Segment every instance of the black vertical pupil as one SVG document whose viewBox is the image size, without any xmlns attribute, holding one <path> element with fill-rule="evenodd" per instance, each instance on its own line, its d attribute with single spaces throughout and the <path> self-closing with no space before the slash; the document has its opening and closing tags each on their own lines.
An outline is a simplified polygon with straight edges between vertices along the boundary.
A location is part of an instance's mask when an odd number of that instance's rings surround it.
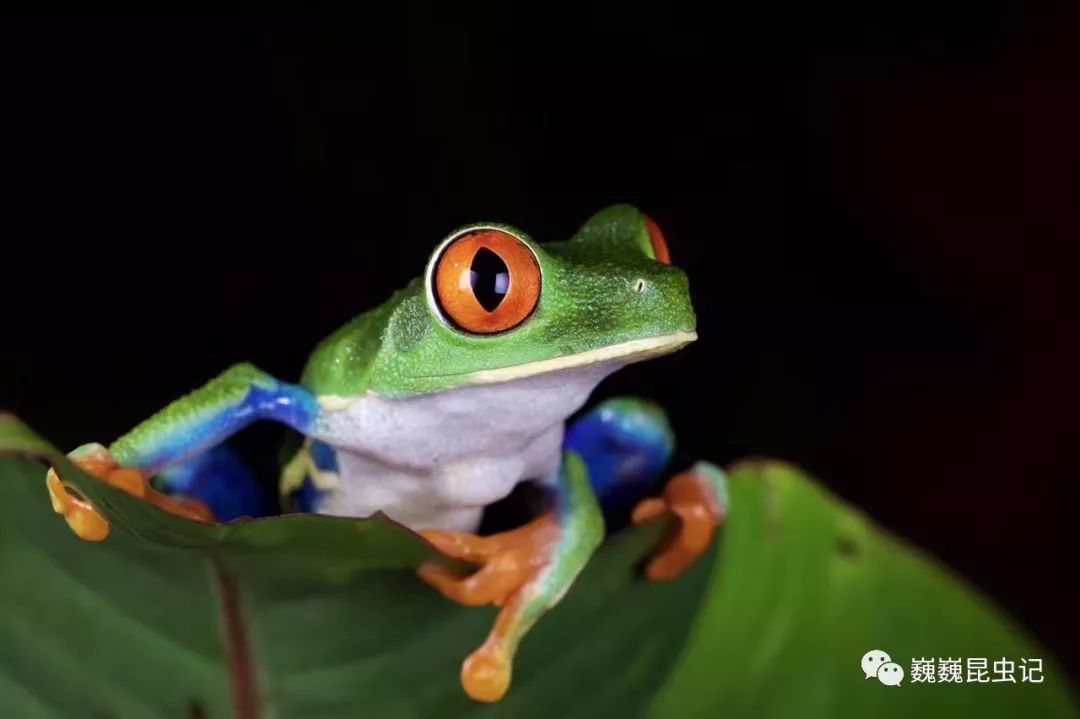
<svg viewBox="0 0 1080 719">
<path fill-rule="evenodd" d="M 489 312 L 494 311 L 499 305 L 509 289 L 509 271 L 507 266 L 498 254 L 486 248 L 480 248 L 474 256 L 470 268 L 470 282 L 475 297 L 482 307 Z"/>
</svg>

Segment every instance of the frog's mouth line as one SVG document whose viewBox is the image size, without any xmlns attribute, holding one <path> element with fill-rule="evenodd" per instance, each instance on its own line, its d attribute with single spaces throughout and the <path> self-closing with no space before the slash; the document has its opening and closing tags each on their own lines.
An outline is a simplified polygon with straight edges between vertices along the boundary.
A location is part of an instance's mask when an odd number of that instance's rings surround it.
<svg viewBox="0 0 1080 719">
<path fill-rule="evenodd" d="M 467 375 L 471 384 L 485 384 L 505 382 L 529 377 L 550 372 L 618 360 L 627 361 L 635 361 L 672 352 L 696 340 L 697 336 L 696 331 L 680 331 L 669 334 L 630 341 L 601 347 L 570 355 L 526 363 L 517 366 L 477 371 Z"/>
<path fill-rule="evenodd" d="M 466 377 L 469 385 L 501 383 L 530 377 L 546 373 L 607 362 L 619 361 L 628 363 L 673 352 L 697 339 L 696 331 L 682 331 L 605 346 L 566 356 L 531 362 L 516 366 L 451 375 L 439 375 L 439 377 Z M 343 410 L 357 401 L 360 397 L 341 397 L 334 395 L 318 396 L 318 401 L 323 410 L 334 411 Z"/>
</svg>

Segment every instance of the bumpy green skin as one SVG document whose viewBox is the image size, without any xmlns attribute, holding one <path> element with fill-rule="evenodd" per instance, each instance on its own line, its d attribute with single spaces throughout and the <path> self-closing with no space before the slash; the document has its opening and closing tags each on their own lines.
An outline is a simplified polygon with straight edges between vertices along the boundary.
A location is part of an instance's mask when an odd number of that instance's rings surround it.
<svg viewBox="0 0 1080 719">
<path fill-rule="evenodd" d="M 523 237 L 537 253 L 542 271 L 541 297 L 534 315 L 519 327 L 493 336 L 467 335 L 446 325 L 428 299 L 426 277 L 415 280 L 380 307 L 358 317 L 322 342 L 307 364 L 301 383 L 318 396 L 356 397 L 370 390 L 387 397 L 438 391 L 468 385 L 470 373 L 566 356 L 617 343 L 695 329 L 686 276 L 680 269 L 655 262 L 644 217 L 636 208 L 620 204 L 597 213 L 568 242 L 539 244 Z M 645 282 L 645 292 L 635 291 L 639 279 Z"/>
</svg>

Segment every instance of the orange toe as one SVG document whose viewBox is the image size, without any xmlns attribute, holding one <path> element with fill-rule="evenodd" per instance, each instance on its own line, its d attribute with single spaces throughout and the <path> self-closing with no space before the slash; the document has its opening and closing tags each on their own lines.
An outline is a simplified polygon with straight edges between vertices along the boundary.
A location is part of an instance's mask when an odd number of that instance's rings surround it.
<svg viewBox="0 0 1080 719">
<path fill-rule="evenodd" d="M 509 594 L 522 585 L 528 579 L 528 573 L 523 565 L 515 561 L 506 561 L 502 567 L 497 563 L 488 564 L 471 575 L 465 575 L 434 563 L 424 563 L 416 570 L 420 578 L 435 588 L 447 598 L 465 606 L 502 605 Z"/>
<path fill-rule="evenodd" d="M 54 471 L 50 469 L 47 474 L 46 481 L 54 511 L 63 516 L 74 533 L 82 540 L 92 542 L 102 541 L 108 537 L 110 528 L 108 523 L 93 507 L 90 503 L 82 499 L 78 499 L 70 493 Z"/>
<path fill-rule="evenodd" d="M 72 462 L 83 471 L 132 495 L 146 500 L 167 512 L 196 521 L 214 522 L 213 515 L 204 503 L 192 499 L 168 496 L 155 490 L 150 486 L 148 475 L 138 470 L 120 467 L 102 445 L 92 444 L 81 447 L 71 454 Z M 59 478 L 54 469 L 49 469 L 46 479 L 54 511 L 62 515 L 76 535 L 85 541 L 101 541 L 107 538 L 110 530 L 108 522 L 86 499 L 79 497 Z"/>
<path fill-rule="evenodd" d="M 511 679 L 512 667 L 511 662 L 500 654 L 481 647 L 463 662 L 461 672 L 461 680 L 463 688 L 468 696 L 476 701 L 487 703 L 499 702 L 508 691 Z"/>
<path fill-rule="evenodd" d="M 215 519 L 208 506 L 201 501 L 185 497 L 175 497 L 164 494 L 152 488 L 147 484 L 145 490 L 145 498 L 159 508 L 171 514 L 191 520 L 207 523 L 213 523 Z"/>
<path fill-rule="evenodd" d="M 418 570 L 419 577 L 450 599 L 465 606 L 502 605 L 508 596 L 528 581 L 545 562 L 558 538 L 558 526 L 554 516 L 549 514 L 542 516 L 519 528 L 498 534 L 482 537 L 467 533 L 438 530 L 422 530 L 420 534 L 446 556 L 480 565 L 479 569 L 470 574 L 462 574 L 435 563 L 425 563 Z"/>
<path fill-rule="evenodd" d="M 668 580 L 675 579 L 689 569 L 697 559 L 707 551 L 717 528 L 724 518 L 724 512 L 713 483 L 703 475 L 690 470 L 673 477 L 665 487 L 662 498 L 649 498 L 642 501 L 635 509 L 632 516 L 634 524 L 649 522 L 667 514 L 674 515 L 678 522 L 663 545 L 646 566 L 646 576 L 652 580 Z"/>
<path fill-rule="evenodd" d="M 631 519 L 635 525 L 649 522 L 664 516 L 668 513 L 668 507 L 666 502 L 660 498 L 652 497 L 643 500 L 634 508 Z"/>
<path fill-rule="evenodd" d="M 559 527 L 554 514 L 547 514 L 515 530 L 486 537 L 436 530 L 421 531 L 421 535 L 443 553 L 453 558 L 479 564 L 480 568 L 470 574 L 455 571 L 433 562 L 423 564 L 418 570 L 418 576 L 450 600 L 467 606 L 496 605 L 502 608 L 485 643 L 464 661 L 461 672 L 462 687 L 472 699 L 482 702 L 497 702 L 505 695 L 510 685 L 514 648 L 522 632 L 523 610 L 543 570 L 547 566 L 559 537 Z"/>
</svg>

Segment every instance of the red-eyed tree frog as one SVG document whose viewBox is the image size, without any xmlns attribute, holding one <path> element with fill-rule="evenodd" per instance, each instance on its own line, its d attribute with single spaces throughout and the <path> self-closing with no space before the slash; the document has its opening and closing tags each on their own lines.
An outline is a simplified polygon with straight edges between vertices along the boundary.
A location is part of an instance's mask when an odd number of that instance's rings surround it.
<svg viewBox="0 0 1080 719">
<path fill-rule="evenodd" d="M 633 207 L 620 204 L 590 218 L 568 242 L 539 244 L 521 231 L 503 224 L 478 223 L 453 231 L 435 247 L 424 273 L 379 307 L 355 318 L 316 347 L 298 384 L 280 381 L 249 364 L 238 364 L 135 427 L 108 447 L 85 444 L 70 455 L 83 469 L 170 512 L 200 521 L 224 521 L 261 514 L 256 482 L 221 443 L 256 420 L 273 420 L 302 433 L 305 442 L 281 472 L 281 491 L 295 510 L 364 518 L 379 512 L 418 532 L 442 552 L 480 567 L 467 577 L 435 564 L 422 565 L 418 575 L 448 598 L 466 605 L 496 604 L 502 608 L 486 641 L 462 665 L 464 690 L 477 701 L 498 701 L 509 688 L 514 653 L 523 636 L 565 593 L 603 539 L 606 518 L 622 512 L 639 523 L 674 514 L 673 533 L 645 568 L 649 579 L 674 579 L 706 550 L 727 509 L 724 475 L 704 462 L 672 478 L 658 497 L 643 498 L 659 481 L 673 450 L 673 436 L 662 409 L 634 397 L 608 400 L 565 427 L 602 379 L 629 363 L 673 352 L 697 339 L 686 274 L 670 264 L 668 247 L 656 223 Z M 552 494 L 552 508 L 517 529 L 487 536 L 475 536 L 483 511 L 523 482 L 534 482 Z M 108 522 L 50 471 L 46 479 L 54 506 L 80 538 L 94 542 L 108 536 Z"/>
</svg>

